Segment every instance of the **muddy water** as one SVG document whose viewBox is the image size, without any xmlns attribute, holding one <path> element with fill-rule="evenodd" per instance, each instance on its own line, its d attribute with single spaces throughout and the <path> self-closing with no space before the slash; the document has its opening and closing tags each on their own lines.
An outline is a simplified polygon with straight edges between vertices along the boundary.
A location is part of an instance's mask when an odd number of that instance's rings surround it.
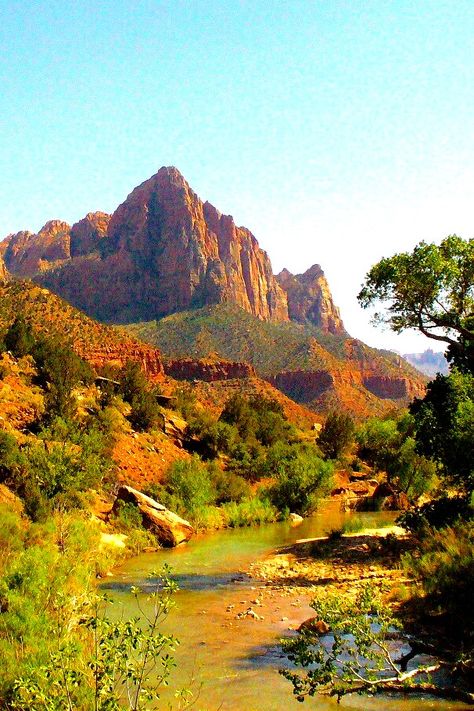
<svg viewBox="0 0 474 711">
<path fill-rule="evenodd" d="M 197 697 L 193 709 L 204 711 L 274 711 L 304 708 L 327 711 L 346 708 L 388 711 L 415 711 L 465 709 L 464 705 L 417 699 L 346 697 L 338 707 L 334 701 L 323 698 L 307 699 L 302 706 L 292 696 L 290 683 L 278 674 L 278 669 L 286 663 L 280 652 L 278 641 L 312 614 L 308 598 L 302 597 L 297 600 L 281 591 L 271 591 L 257 581 L 250 579 L 244 572 L 251 562 L 279 547 L 301 538 L 321 535 L 342 523 L 351 514 L 343 514 L 332 504 L 294 529 L 287 523 L 271 524 L 256 528 L 222 531 L 195 538 L 186 546 L 151 554 L 145 554 L 127 562 L 105 586 L 119 604 L 113 606 L 117 610 L 123 606 L 125 615 L 138 614 L 129 591 L 132 585 L 139 587 L 145 592 L 151 588 L 150 573 L 158 569 L 165 563 L 169 565 L 180 588 L 175 597 L 175 606 L 164 625 L 164 631 L 174 633 L 181 643 L 175 654 L 178 665 L 171 679 L 171 688 L 191 688 Z M 368 526 L 376 526 L 380 518 L 380 514 L 363 514 Z M 236 616 L 250 607 L 263 619 Z M 164 693 L 166 700 L 172 700 L 173 693 Z"/>
</svg>

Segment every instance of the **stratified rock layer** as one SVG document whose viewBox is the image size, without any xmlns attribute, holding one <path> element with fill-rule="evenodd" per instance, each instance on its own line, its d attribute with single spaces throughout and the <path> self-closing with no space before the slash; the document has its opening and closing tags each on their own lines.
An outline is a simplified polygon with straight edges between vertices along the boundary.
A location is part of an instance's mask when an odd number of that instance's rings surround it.
<svg viewBox="0 0 474 711">
<path fill-rule="evenodd" d="M 164 362 L 164 369 L 166 374 L 177 380 L 199 380 L 207 382 L 213 382 L 224 380 L 238 379 L 256 377 L 256 372 L 254 367 L 247 363 L 232 362 L 221 359 L 211 361 L 203 359 L 197 360 L 186 358 L 181 359 L 169 359 Z"/>
</svg>

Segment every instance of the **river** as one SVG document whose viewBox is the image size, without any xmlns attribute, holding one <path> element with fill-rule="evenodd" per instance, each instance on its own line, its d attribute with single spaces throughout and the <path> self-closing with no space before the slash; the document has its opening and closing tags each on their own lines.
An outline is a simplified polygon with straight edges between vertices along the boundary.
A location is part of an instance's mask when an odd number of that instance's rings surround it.
<svg viewBox="0 0 474 711">
<path fill-rule="evenodd" d="M 199 536 L 179 548 L 144 554 L 125 562 L 103 586 L 115 601 L 114 608 L 129 616 L 138 614 L 129 587 L 136 586 L 145 592 L 151 588 L 150 573 L 168 564 L 180 588 L 175 597 L 175 605 L 164 624 L 164 631 L 173 633 L 181 642 L 175 653 L 177 668 L 172 675 L 170 689 L 188 687 L 196 694 L 195 711 L 275 711 L 302 708 L 332 711 L 339 709 L 363 709 L 369 711 L 449 711 L 467 708 L 462 704 L 425 699 L 376 697 L 372 699 L 357 696 L 345 697 L 339 706 L 331 699 L 319 697 L 298 703 L 292 694 L 291 685 L 276 671 L 287 662 L 281 655 L 278 641 L 314 613 L 305 598 L 298 599 L 264 587 L 244 572 L 252 562 L 279 546 L 292 543 L 298 539 L 321 535 L 339 525 L 352 514 L 342 513 L 333 501 L 322 510 L 296 528 L 285 522 L 244 529 L 224 530 Z M 368 527 L 376 527 L 381 515 L 376 513 L 356 514 L 365 519 Z M 265 619 L 237 618 L 237 614 L 251 607 Z M 172 700 L 172 690 L 164 692 L 164 700 Z"/>
</svg>

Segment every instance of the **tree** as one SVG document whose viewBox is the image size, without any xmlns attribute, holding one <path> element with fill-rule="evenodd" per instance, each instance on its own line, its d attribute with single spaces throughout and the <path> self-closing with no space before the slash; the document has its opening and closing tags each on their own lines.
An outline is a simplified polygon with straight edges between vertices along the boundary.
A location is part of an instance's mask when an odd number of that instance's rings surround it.
<svg viewBox="0 0 474 711">
<path fill-rule="evenodd" d="M 336 459 L 342 455 L 352 443 L 355 428 L 354 423 L 349 414 L 341 412 L 332 411 L 329 414 L 320 432 L 317 443 L 322 452 L 327 458 Z"/>
<path fill-rule="evenodd" d="M 299 702 L 318 694 L 335 695 L 339 701 L 345 694 L 358 693 L 374 694 L 379 692 L 426 693 L 445 698 L 457 699 L 472 703 L 474 695 L 467 690 L 453 686 L 443 686 L 432 681 L 430 675 L 440 671 L 456 673 L 458 660 L 433 659 L 431 663 L 421 663 L 412 670 L 408 670 L 409 661 L 431 649 L 418 640 L 414 640 L 403 633 L 397 620 L 381 597 L 366 586 L 359 591 L 354 599 L 338 594 L 320 595 L 311 604 L 316 613 L 316 618 L 325 624 L 330 633 L 322 636 L 319 625 L 305 625 L 296 637 L 284 641 L 283 648 L 288 659 L 297 665 L 298 670 L 283 669 L 279 672 L 293 684 L 293 692 Z M 400 655 L 401 645 L 407 645 L 411 648 L 406 654 Z"/>
<path fill-rule="evenodd" d="M 29 323 L 25 321 L 22 317 L 17 317 L 7 330 L 4 340 L 5 348 L 18 358 L 22 357 L 30 353 L 34 345 L 35 340 L 33 332 Z"/>
<path fill-rule="evenodd" d="M 424 399 L 416 399 L 409 408 L 415 417 L 417 449 L 420 453 L 435 460 L 441 465 L 444 478 L 460 490 L 468 494 L 474 490 L 474 463 L 471 456 L 474 451 L 474 375 L 464 374 L 456 370 L 448 377 L 439 375 L 428 386 Z"/>
<path fill-rule="evenodd" d="M 439 246 L 422 242 L 417 245 L 412 252 L 401 253 L 381 260 L 372 267 L 358 296 L 358 300 L 365 309 L 381 301 L 388 306 L 386 314 L 375 314 L 374 321 L 387 323 L 396 334 L 410 328 L 418 330 L 431 339 L 448 344 L 448 357 L 456 367 L 474 372 L 474 239 L 465 240 L 453 234 L 443 240 Z"/>
</svg>

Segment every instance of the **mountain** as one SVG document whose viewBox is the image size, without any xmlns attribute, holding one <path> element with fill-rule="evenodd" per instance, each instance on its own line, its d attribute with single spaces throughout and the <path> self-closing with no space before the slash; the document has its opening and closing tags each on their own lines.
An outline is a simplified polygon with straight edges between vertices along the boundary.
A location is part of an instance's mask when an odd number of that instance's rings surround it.
<svg viewBox="0 0 474 711">
<path fill-rule="evenodd" d="M 134 189 L 111 216 L 102 212 L 91 213 L 72 226 L 59 220 L 51 220 L 36 234 L 24 231 L 9 235 L 0 244 L 0 253 L 9 271 L 18 277 L 30 277 L 95 318 L 105 322 L 120 323 L 156 319 L 180 311 L 221 303 L 235 304 L 263 321 L 312 323 L 328 333 L 345 334 L 339 311 L 334 304 L 322 268 L 316 264 L 305 273 L 295 276 L 285 269 L 275 278 L 268 256 L 248 229 L 236 226 L 231 216 L 221 214 L 215 207 L 197 197 L 177 168 L 164 166 L 156 174 Z"/>
<path fill-rule="evenodd" d="M 249 379 L 248 362 L 257 375 L 295 400 L 317 411 L 342 406 L 357 415 L 378 414 L 395 405 L 405 404 L 423 391 L 423 379 L 399 357 L 369 348 L 347 334 L 321 267 L 316 263 L 304 273 L 295 275 L 285 269 L 275 277 L 268 257 L 250 231 L 199 198 L 175 167 L 163 167 L 153 176 L 134 189 L 112 215 L 101 212 L 91 213 L 72 226 L 58 220 L 49 221 L 37 234 L 24 231 L 8 236 L 0 245 L 0 254 L 9 272 L 18 277 L 29 277 L 102 323 L 138 324 L 131 332 L 160 348 L 169 357 L 165 366 L 170 377 L 187 377 L 192 380 L 231 379 L 237 372 Z M 216 363 L 203 363 L 210 354 L 216 354 Z M 186 363 L 171 362 L 185 358 Z"/>
<path fill-rule="evenodd" d="M 288 321 L 288 298 L 273 275 L 270 260 L 250 231 L 235 225 L 232 217 L 223 215 L 208 202 L 203 203 L 175 167 L 165 168 L 133 190 L 110 218 L 103 213 L 92 213 L 71 228 L 65 223 L 54 221 L 47 223 L 37 235 L 25 231 L 8 237 L 0 246 L 7 267 L 14 275 L 31 277 L 84 311 L 102 321 L 119 323 L 161 317 L 177 311 L 223 302 L 235 303 L 262 320 Z"/>
<path fill-rule="evenodd" d="M 435 352 L 431 349 L 427 349 L 422 353 L 403 354 L 403 358 L 422 373 L 433 378 L 438 373 L 445 375 L 447 375 L 449 371 L 448 363 L 443 353 Z"/>
<path fill-rule="evenodd" d="M 357 417 L 382 414 L 395 406 L 406 405 L 412 398 L 423 394 L 424 382 L 420 374 L 394 353 L 373 349 L 345 334 L 333 334 L 325 332 L 309 323 L 301 324 L 289 321 L 280 323 L 261 321 L 237 307 L 226 304 L 221 304 L 171 315 L 158 321 L 142 322 L 126 327 L 131 334 L 158 347 L 163 355 L 165 372 L 173 377 L 202 381 L 209 380 L 209 367 L 203 362 L 211 353 L 214 363 L 217 356 L 234 363 L 250 363 L 255 368 L 256 374 L 297 402 L 317 412 L 326 411 L 332 408 L 344 408 Z M 193 358 L 195 363 L 189 363 L 189 358 Z"/>
</svg>

